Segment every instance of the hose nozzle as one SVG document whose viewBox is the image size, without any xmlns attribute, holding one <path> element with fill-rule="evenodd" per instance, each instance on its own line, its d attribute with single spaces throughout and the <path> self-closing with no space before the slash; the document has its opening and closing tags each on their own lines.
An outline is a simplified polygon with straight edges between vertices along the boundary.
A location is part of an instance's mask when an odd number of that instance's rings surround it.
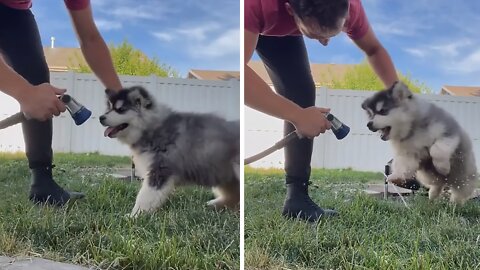
<svg viewBox="0 0 480 270">
<path fill-rule="evenodd" d="M 79 103 L 72 97 L 69 95 L 65 94 L 60 97 L 62 102 L 66 105 L 67 109 L 71 115 L 72 119 L 73 118 L 76 125 L 80 125 L 84 123 L 91 116 L 92 112 L 85 107 Z"/>
<path fill-rule="evenodd" d="M 350 128 L 342 122 L 336 118 L 333 114 L 329 113 L 326 113 L 326 116 L 327 120 L 331 123 L 331 127 L 332 131 L 338 140 L 340 140 L 346 137 L 350 131 Z"/>
</svg>

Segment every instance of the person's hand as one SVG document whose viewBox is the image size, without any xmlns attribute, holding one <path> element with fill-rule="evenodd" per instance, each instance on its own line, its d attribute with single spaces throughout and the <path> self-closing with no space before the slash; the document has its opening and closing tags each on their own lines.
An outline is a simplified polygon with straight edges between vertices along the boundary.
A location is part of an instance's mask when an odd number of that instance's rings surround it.
<svg viewBox="0 0 480 270">
<path fill-rule="evenodd" d="M 321 108 L 312 106 L 312 107 L 305 108 L 300 111 L 295 118 L 293 124 L 297 130 L 297 134 L 301 137 L 313 138 L 331 128 L 330 122 L 326 119 L 325 114 L 331 110 L 328 108 Z"/>
<path fill-rule="evenodd" d="M 19 101 L 21 110 L 26 116 L 42 121 L 48 120 L 54 116 L 58 116 L 62 112 L 66 110 L 65 104 L 58 99 L 57 95 L 65 94 L 66 90 L 57 88 L 53 86 L 48 83 L 44 83 L 36 86 L 31 86 L 25 89 L 22 89 L 24 92 L 21 99 Z"/>
</svg>

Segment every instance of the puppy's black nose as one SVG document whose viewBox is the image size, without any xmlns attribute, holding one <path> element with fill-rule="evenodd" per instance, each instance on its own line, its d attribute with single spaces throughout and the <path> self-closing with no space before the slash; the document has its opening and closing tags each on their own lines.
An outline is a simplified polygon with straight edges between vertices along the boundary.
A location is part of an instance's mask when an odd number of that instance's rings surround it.
<svg viewBox="0 0 480 270">
<path fill-rule="evenodd" d="M 104 122 L 106 118 L 107 117 L 103 115 L 99 117 L 100 123 L 104 124 L 103 123 L 103 120 Z"/>
<path fill-rule="evenodd" d="M 377 132 L 375 131 L 379 130 L 373 127 L 373 122 L 371 121 L 369 121 L 367 125 L 368 129 L 373 132 Z"/>
</svg>

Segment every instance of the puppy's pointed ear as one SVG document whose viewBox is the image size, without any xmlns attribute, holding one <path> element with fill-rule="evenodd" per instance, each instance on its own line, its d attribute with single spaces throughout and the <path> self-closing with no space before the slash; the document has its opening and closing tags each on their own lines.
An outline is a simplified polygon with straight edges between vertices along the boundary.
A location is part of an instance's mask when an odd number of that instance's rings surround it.
<svg viewBox="0 0 480 270">
<path fill-rule="evenodd" d="M 407 85 L 400 81 L 396 81 L 388 90 L 394 99 L 399 100 L 411 99 L 413 97 L 413 93 L 410 90 Z"/>
<path fill-rule="evenodd" d="M 135 105 L 139 107 L 144 107 L 142 108 L 150 109 L 154 106 L 154 102 L 152 98 L 148 92 L 143 87 L 138 86 L 134 87 L 133 87 L 129 95 L 132 99 L 133 100 Z"/>
<path fill-rule="evenodd" d="M 115 91 L 107 88 L 105 91 L 105 93 L 109 100 L 110 99 L 117 93 Z"/>
<path fill-rule="evenodd" d="M 363 101 L 361 105 L 361 107 L 363 110 L 367 110 L 367 104 L 369 100 L 370 99 L 367 99 Z"/>
</svg>

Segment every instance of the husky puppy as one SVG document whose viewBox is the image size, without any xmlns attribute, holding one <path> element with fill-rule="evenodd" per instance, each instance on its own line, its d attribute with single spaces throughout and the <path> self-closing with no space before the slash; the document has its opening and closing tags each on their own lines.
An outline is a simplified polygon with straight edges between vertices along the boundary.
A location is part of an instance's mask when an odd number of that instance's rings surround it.
<svg viewBox="0 0 480 270">
<path fill-rule="evenodd" d="M 387 180 L 391 182 L 404 181 L 415 176 L 425 186 L 429 189 L 429 199 L 433 200 L 438 197 L 444 188 L 450 188 L 450 201 L 462 205 L 471 197 L 475 189 L 477 178 L 477 169 L 471 141 L 468 135 L 450 114 L 433 104 L 428 102 L 413 94 L 403 82 L 396 82 L 388 89 L 376 93 L 364 101 L 361 106 L 367 112 L 369 119 L 367 126 L 373 132 L 379 131 L 382 140 L 391 142 L 394 152 L 392 171 Z"/>
<path fill-rule="evenodd" d="M 139 86 L 134 86 L 117 92 L 107 89 L 106 93 L 109 100 L 108 111 L 100 117 L 100 123 L 107 127 L 103 135 L 116 139 L 129 146 L 133 154 L 133 158 L 143 182 L 130 216 L 134 217 L 143 212 L 148 213 L 153 212 L 161 206 L 177 185 L 193 184 L 212 188 L 217 197 L 207 203 L 216 208 L 224 208 L 239 209 L 240 191 L 239 162 L 240 138 L 239 121 L 227 121 L 212 114 L 188 113 L 175 112 L 167 106 L 156 102 L 145 89 Z"/>
</svg>

